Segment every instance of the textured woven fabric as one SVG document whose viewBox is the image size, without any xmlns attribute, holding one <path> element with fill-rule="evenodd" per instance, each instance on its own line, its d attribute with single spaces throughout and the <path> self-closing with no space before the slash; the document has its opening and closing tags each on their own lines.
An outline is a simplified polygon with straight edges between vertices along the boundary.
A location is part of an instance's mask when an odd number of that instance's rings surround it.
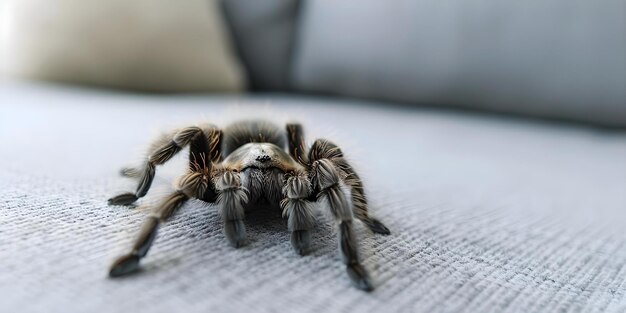
<svg viewBox="0 0 626 313">
<path fill-rule="evenodd" d="M 371 103 L 337 102 L 330 99 L 307 99 L 283 96 L 239 98 L 202 96 L 172 97 L 130 95 L 37 86 L 7 85 L 0 87 L 0 312 L 461 312 L 624 312 L 626 308 L 626 215 L 626 134 L 581 127 L 438 111 L 378 108 Z M 184 165 L 184 156 L 158 171 L 153 189 L 138 208 L 106 206 L 106 198 L 133 185 L 115 175 L 120 167 L 141 159 L 141 152 L 158 130 L 199 120 L 217 120 L 272 111 L 276 120 L 291 116 L 306 121 L 308 142 L 321 135 L 339 143 L 363 176 L 374 213 L 393 231 L 390 236 L 373 235 L 359 226 L 363 262 L 375 278 L 377 289 L 370 294 L 352 288 L 341 264 L 333 225 L 321 219 L 313 234 L 314 252 L 302 258 L 292 251 L 286 226 L 279 213 L 252 212 L 246 219 L 250 245 L 236 250 L 227 244 L 214 208 L 197 201 L 188 202 L 171 221 L 163 226 L 139 274 L 116 280 L 106 278 L 111 260 L 128 249 L 151 203 L 163 194 Z"/>
</svg>

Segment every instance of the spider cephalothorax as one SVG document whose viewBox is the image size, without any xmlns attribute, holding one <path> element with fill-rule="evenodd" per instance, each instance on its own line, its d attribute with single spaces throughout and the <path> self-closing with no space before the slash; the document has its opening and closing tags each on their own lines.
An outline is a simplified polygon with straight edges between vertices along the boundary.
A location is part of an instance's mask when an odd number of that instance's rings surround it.
<svg viewBox="0 0 626 313">
<path fill-rule="evenodd" d="M 154 143 L 149 150 L 145 164 L 137 169 L 124 169 L 121 174 L 138 179 L 138 189 L 133 193 L 125 193 L 109 199 L 109 205 L 130 205 L 146 194 L 154 178 L 156 166 L 165 163 L 185 147 L 189 146 L 189 169 L 177 182 L 177 190 L 167 197 L 156 207 L 145 223 L 131 251 L 114 262 L 109 273 L 112 278 L 138 270 L 140 259 L 146 255 L 154 239 L 159 223 L 166 221 L 187 199 L 194 198 L 217 204 L 224 223 L 224 232 L 230 244 L 236 248 L 246 243 L 244 219 L 246 211 L 261 206 L 271 206 L 281 209 L 287 221 L 293 247 L 300 254 L 306 254 L 310 245 L 310 232 L 315 223 L 314 204 L 319 201 L 328 209 L 337 222 L 340 249 L 348 274 L 357 287 L 366 290 L 374 289 L 369 276 L 359 260 L 352 219 L 356 217 L 376 233 L 389 234 L 389 230 L 380 222 L 368 215 L 367 203 L 360 178 L 344 158 L 341 150 L 331 142 L 321 139 L 316 140 L 307 153 L 304 143 L 302 128 L 299 124 L 287 124 L 285 131 L 266 121 L 245 121 L 233 124 L 221 130 L 212 125 L 184 128 L 165 135 Z"/>
</svg>

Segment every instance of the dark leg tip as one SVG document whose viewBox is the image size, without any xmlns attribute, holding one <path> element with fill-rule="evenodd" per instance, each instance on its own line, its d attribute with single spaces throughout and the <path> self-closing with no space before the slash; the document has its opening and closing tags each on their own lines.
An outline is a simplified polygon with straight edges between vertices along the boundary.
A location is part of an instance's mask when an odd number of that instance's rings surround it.
<svg viewBox="0 0 626 313">
<path fill-rule="evenodd" d="M 113 264 L 109 272 L 109 277 L 118 277 L 126 275 L 134 272 L 139 269 L 139 256 L 134 254 L 130 254 L 119 257 Z"/>
<path fill-rule="evenodd" d="M 246 232 L 244 222 L 240 220 L 225 221 L 224 228 L 225 234 L 231 246 L 238 248 L 245 246 L 246 242 Z"/>
<path fill-rule="evenodd" d="M 359 289 L 363 290 L 367 292 L 370 292 L 374 290 L 374 288 L 368 273 L 362 265 L 358 263 L 348 264 L 346 270 L 354 286 Z"/>
<path fill-rule="evenodd" d="M 371 219 L 371 221 L 366 223 L 369 229 L 375 233 L 386 235 L 390 235 L 391 233 L 389 229 L 381 222 L 375 219 Z"/>
<path fill-rule="evenodd" d="M 309 251 L 310 244 L 311 240 L 311 235 L 309 230 L 296 230 L 291 233 L 291 243 L 295 251 L 300 255 L 306 255 Z"/>
<path fill-rule="evenodd" d="M 128 205 L 132 204 L 139 199 L 138 198 L 134 193 L 124 193 L 108 199 L 108 204 L 111 205 Z"/>
</svg>

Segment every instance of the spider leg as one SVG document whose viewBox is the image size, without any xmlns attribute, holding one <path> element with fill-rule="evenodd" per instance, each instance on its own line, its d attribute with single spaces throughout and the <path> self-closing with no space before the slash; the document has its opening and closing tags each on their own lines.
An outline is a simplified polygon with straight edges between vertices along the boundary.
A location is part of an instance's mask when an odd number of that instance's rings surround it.
<svg viewBox="0 0 626 313">
<path fill-rule="evenodd" d="M 383 223 L 368 214 L 368 203 L 365 195 L 362 181 L 351 165 L 346 161 L 340 148 L 333 143 L 323 139 L 318 139 L 313 144 L 310 151 L 310 156 L 311 160 L 315 160 L 323 158 L 329 158 L 346 176 L 343 180 L 351 187 L 351 197 L 354 216 L 360 220 L 373 232 L 385 235 L 389 235 L 390 231 Z"/>
<path fill-rule="evenodd" d="M 221 131 L 212 126 L 198 127 L 193 126 L 185 128 L 164 136 L 152 144 L 145 162 L 141 169 L 126 168 L 121 171 L 123 176 L 138 178 L 139 182 L 135 192 L 124 193 L 111 198 L 108 201 L 109 205 L 128 205 L 133 203 L 147 193 L 154 179 L 156 166 L 163 164 L 169 160 L 187 145 L 191 145 L 190 152 L 190 166 L 195 165 L 205 167 L 213 161 L 217 161 L 221 157 L 219 149 L 219 143 L 222 135 Z"/>
<path fill-rule="evenodd" d="M 295 161 L 303 165 L 308 166 L 308 158 L 306 154 L 306 150 L 304 140 L 304 134 L 302 125 L 298 123 L 291 123 L 286 125 L 287 137 L 288 139 L 289 153 Z"/>
<path fill-rule="evenodd" d="M 358 288 L 367 291 L 373 290 L 373 286 L 370 277 L 368 273 L 359 261 L 358 246 L 354 233 L 353 226 L 353 213 L 347 200 L 343 188 L 345 185 L 340 176 L 337 164 L 332 160 L 328 158 L 318 158 L 311 157 L 312 165 L 311 170 L 314 185 L 319 192 L 319 198 L 324 201 L 338 223 L 339 239 L 339 246 L 343 260 L 346 265 L 346 270 L 353 284 Z"/>
<path fill-rule="evenodd" d="M 229 170 L 225 170 L 222 174 L 217 176 L 215 184 L 218 192 L 217 201 L 222 218 L 224 222 L 224 232 L 230 244 L 236 248 L 242 247 L 246 241 L 246 231 L 244 221 L 245 214 L 244 207 L 248 201 L 248 194 L 246 189 L 241 186 L 241 181 L 239 173 Z"/>
<path fill-rule="evenodd" d="M 221 142 L 223 134 L 222 131 L 216 128 L 204 128 L 204 136 L 200 135 L 193 138 L 190 143 L 189 156 L 189 170 L 187 176 L 183 176 L 179 182 L 180 188 L 186 192 L 190 197 L 194 197 L 204 201 L 214 203 L 217 199 L 217 191 L 214 183 L 211 177 L 214 170 L 213 163 L 221 162 Z"/>
<path fill-rule="evenodd" d="M 311 238 L 311 230 L 315 222 L 312 203 L 309 199 L 312 192 L 311 183 L 306 172 L 302 171 L 296 171 L 288 176 L 283 189 L 283 193 L 285 197 L 281 202 L 281 206 L 283 210 L 283 217 L 288 217 L 288 227 L 291 232 L 291 243 L 294 249 L 301 255 L 306 254 L 309 249 Z"/>
<path fill-rule="evenodd" d="M 189 198 L 183 191 L 176 191 L 164 199 L 156 208 L 150 216 L 146 219 L 130 252 L 120 257 L 113 262 L 109 272 L 109 277 L 119 277 L 136 271 L 139 267 L 139 261 L 146 255 L 152 244 L 155 238 L 159 224 L 170 218 L 182 205 Z"/>
<path fill-rule="evenodd" d="M 164 199 L 153 211 L 151 215 L 145 221 L 132 249 L 129 253 L 118 258 L 113 264 L 110 270 L 109 275 L 113 277 L 121 276 L 133 272 L 138 269 L 140 259 L 146 255 L 155 238 L 159 224 L 169 219 L 182 205 L 186 201 L 191 198 L 196 198 L 213 203 L 217 198 L 214 184 L 211 179 L 215 171 L 212 167 L 211 161 L 204 158 L 198 161 L 195 155 L 200 154 L 204 156 L 206 150 L 211 151 L 209 143 L 197 142 L 199 137 L 191 142 L 190 159 L 191 164 L 189 171 L 178 180 L 177 186 L 177 190 Z"/>
</svg>

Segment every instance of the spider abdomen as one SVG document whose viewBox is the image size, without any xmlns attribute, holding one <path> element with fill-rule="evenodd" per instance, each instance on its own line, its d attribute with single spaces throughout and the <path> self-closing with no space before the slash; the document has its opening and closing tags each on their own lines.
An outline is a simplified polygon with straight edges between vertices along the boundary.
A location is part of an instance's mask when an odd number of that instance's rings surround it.
<svg viewBox="0 0 626 313">
<path fill-rule="evenodd" d="M 273 123 L 269 121 L 261 120 L 245 120 L 243 121 L 235 122 L 224 128 L 224 136 L 222 144 L 222 151 L 224 155 L 228 155 L 247 143 L 270 143 L 275 145 L 282 149 L 286 148 L 286 137 L 283 130 Z"/>
</svg>

